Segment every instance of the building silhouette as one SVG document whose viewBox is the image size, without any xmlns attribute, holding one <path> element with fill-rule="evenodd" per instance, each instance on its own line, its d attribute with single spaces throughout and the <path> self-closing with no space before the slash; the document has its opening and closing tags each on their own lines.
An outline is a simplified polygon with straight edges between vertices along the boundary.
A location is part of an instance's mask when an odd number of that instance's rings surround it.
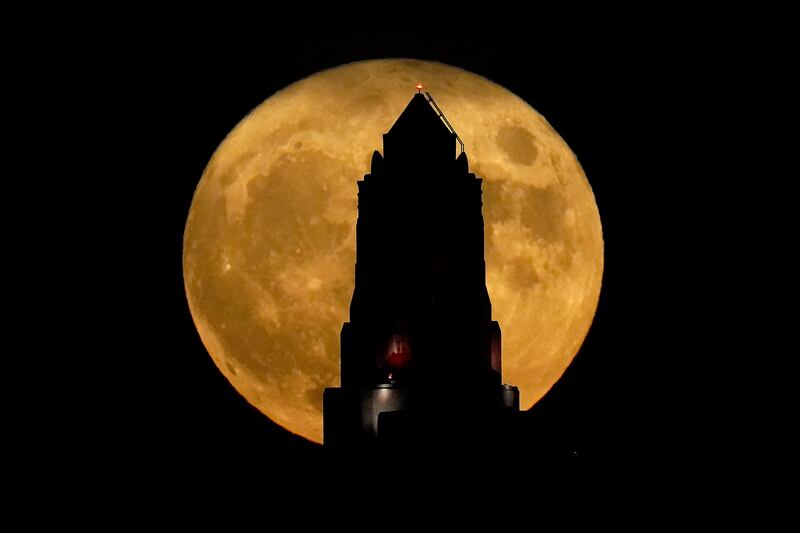
<svg viewBox="0 0 800 533">
<path fill-rule="evenodd" d="M 341 334 L 341 387 L 326 389 L 324 396 L 324 445 L 343 448 L 385 444 L 427 444 L 452 438 L 465 439 L 484 438 L 519 409 L 518 389 L 501 382 L 501 330 L 492 315 L 485 274 L 481 179 L 470 173 L 463 144 L 429 93 L 417 92 L 383 139 L 384 154 L 374 151 L 370 171 L 358 184 L 358 212 L 354 295 L 350 306 L 350 321 L 344 324 Z"/>
</svg>

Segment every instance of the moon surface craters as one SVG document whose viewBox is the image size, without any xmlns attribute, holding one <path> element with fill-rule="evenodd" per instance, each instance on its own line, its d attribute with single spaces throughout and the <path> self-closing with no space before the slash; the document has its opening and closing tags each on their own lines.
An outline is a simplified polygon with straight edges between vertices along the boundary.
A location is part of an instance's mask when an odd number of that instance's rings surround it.
<svg viewBox="0 0 800 533">
<path fill-rule="evenodd" d="M 496 140 L 497 144 L 506 156 L 513 162 L 519 164 L 528 166 L 533 165 L 538 154 L 534 136 L 526 128 L 517 126 L 502 126 L 499 131 Z"/>
</svg>

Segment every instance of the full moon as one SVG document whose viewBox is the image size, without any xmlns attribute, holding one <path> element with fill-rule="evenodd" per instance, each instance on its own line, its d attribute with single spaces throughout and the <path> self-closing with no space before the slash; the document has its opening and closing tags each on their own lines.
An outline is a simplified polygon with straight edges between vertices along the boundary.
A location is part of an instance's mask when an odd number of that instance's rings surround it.
<svg viewBox="0 0 800 533">
<path fill-rule="evenodd" d="M 322 442 L 322 390 L 339 384 L 339 337 L 353 293 L 358 181 L 368 172 L 373 150 L 382 150 L 382 138 L 411 99 L 419 82 L 431 93 L 465 144 L 471 170 L 483 179 L 486 280 L 495 318 L 502 328 L 503 381 L 520 387 L 522 409 L 531 408 L 562 375 L 579 349 L 593 320 L 601 287 L 604 248 L 599 214 L 591 187 L 574 153 L 541 114 L 507 89 L 473 73 L 436 62 L 396 59 L 356 62 L 314 74 L 272 95 L 241 121 L 220 144 L 205 169 L 194 195 L 184 233 L 183 270 L 188 305 L 201 339 L 220 371 L 253 406 L 289 431 L 316 442 Z"/>
</svg>

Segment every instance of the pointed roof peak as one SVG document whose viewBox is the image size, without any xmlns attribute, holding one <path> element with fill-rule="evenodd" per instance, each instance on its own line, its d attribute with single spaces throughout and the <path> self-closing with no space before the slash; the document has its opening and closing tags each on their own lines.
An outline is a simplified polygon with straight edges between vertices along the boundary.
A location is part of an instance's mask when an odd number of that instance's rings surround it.
<svg viewBox="0 0 800 533">
<path fill-rule="evenodd" d="M 411 100 L 389 131 L 389 133 L 395 133 L 399 131 L 407 131 L 421 129 L 425 129 L 429 131 L 435 131 L 442 130 L 450 134 L 450 130 L 447 126 L 441 119 L 439 114 L 431 104 L 426 94 L 419 92 L 414 94 Z"/>
<path fill-rule="evenodd" d="M 417 85 L 418 92 L 414 94 L 411 100 L 389 131 L 386 135 L 393 135 L 399 133 L 401 137 L 409 135 L 420 136 L 445 136 L 449 138 L 454 137 L 459 144 L 463 154 L 464 144 L 429 92 L 421 93 L 421 85 Z"/>
</svg>

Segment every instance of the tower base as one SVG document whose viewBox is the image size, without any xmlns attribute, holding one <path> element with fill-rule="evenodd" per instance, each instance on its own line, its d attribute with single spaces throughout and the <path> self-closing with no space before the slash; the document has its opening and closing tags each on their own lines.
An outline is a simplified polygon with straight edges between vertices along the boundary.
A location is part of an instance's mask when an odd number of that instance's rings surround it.
<svg viewBox="0 0 800 533">
<path fill-rule="evenodd" d="M 437 443 L 456 442 L 464 444 L 486 443 L 511 431 L 519 410 L 519 392 L 516 386 L 504 385 L 487 392 L 491 401 L 476 404 L 469 401 L 475 391 L 464 391 L 460 397 L 452 386 L 444 386 L 439 390 L 420 390 L 383 384 L 372 388 L 357 389 L 327 388 L 324 393 L 324 445 L 330 448 L 353 448 L 379 446 L 431 446 Z"/>
</svg>

